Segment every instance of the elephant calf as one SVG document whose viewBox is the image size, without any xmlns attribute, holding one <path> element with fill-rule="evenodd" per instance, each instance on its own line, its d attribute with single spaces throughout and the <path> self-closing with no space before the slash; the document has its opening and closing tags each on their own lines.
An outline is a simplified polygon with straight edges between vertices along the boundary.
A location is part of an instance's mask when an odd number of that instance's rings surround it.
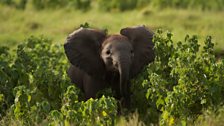
<svg viewBox="0 0 224 126">
<path fill-rule="evenodd" d="M 95 29 L 85 28 L 81 28 L 77 30 L 72 33 L 67 37 L 67 41 L 64 45 L 65 52 L 68 59 L 70 61 L 71 65 L 68 71 L 68 75 L 73 83 L 75 83 L 78 87 L 84 91 L 85 97 L 87 99 L 91 98 L 95 98 L 97 92 L 105 88 L 110 87 L 116 92 L 116 98 L 124 100 L 124 105 L 129 105 L 130 99 L 130 80 L 138 74 L 142 69 L 146 65 L 153 61 L 155 56 L 154 55 L 152 39 L 154 34 L 144 26 L 138 26 L 136 27 L 130 27 L 122 29 L 121 30 L 119 35 L 108 35 L 103 31 Z"/>
</svg>

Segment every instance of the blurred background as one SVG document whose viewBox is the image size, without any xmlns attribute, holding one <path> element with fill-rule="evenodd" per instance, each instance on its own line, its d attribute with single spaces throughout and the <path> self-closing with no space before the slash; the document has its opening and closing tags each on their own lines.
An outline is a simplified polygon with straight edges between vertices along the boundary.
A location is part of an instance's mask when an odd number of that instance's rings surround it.
<svg viewBox="0 0 224 126">
<path fill-rule="evenodd" d="M 185 34 L 194 35 L 198 35 L 201 44 L 207 35 L 211 35 L 215 44 L 216 52 L 220 54 L 224 53 L 224 0 L 0 0 L 0 46 L 8 46 L 13 48 L 30 35 L 43 35 L 53 39 L 54 42 L 59 43 L 64 43 L 66 36 L 81 25 L 88 25 L 97 28 L 108 29 L 108 33 L 119 33 L 121 28 L 131 26 L 144 24 L 154 31 L 159 28 L 170 31 L 174 34 L 173 38 L 175 41 L 184 40 Z"/>
</svg>

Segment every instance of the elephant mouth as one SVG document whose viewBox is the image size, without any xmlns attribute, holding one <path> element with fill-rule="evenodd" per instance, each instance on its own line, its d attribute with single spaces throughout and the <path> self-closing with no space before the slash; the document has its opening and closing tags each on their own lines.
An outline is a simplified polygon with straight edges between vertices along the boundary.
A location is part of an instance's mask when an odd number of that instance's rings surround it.
<svg viewBox="0 0 224 126">
<path fill-rule="evenodd" d="M 116 72 L 116 73 L 119 72 L 118 66 L 113 64 L 112 61 L 111 63 L 107 63 L 106 65 L 106 69 L 107 71 Z"/>
<path fill-rule="evenodd" d="M 106 67 L 107 71 L 116 72 L 116 73 L 120 71 L 117 69 L 117 68 L 113 66 L 108 66 L 110 67 Z"/>
</svg>

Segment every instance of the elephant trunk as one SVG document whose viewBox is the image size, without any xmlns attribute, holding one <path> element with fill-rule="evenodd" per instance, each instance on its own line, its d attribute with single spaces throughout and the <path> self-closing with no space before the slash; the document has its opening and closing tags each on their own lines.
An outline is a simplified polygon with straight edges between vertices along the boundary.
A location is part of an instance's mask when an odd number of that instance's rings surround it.
<svg viewBox="0 0 224 126">
<path fill-rule="evenodd" d="M 129 99 L 130 95 L 129 97 L 130 93 L 129 95 L 130 86 L 128 85 L 129 81 L 129 76 L 130 64 L 127 59 L 122 59 L 124 60 L 120 60 L 118 67 L 119 72 L 120 76 L 120 93 L 121 97 L 123 97 L 125 101 L 124 105 L 125 104 L 129 104 L 126 102 L 129 102 Z"/>
</svg>

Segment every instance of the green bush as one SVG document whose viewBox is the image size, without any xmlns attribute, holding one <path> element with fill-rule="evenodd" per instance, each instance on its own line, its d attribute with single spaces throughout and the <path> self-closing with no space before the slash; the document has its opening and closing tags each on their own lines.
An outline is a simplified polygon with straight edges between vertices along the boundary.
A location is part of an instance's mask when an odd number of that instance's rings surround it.
<svg viewBox="0 0 224 126">
<path fill-rule="evenodd" d="M 200 115 L 197 119 L 194 124 L 196 126 L 222 126 L 224 123 L 224 106 L 219 106 L 221 107 L 213 108 L 209 108 L 208 110 L 204 110 L 202 115 Z"/>
<path fill-rule="evenodd" d="M 78 9 L 85 11 L 89 9 L 90 9 L 91 5 L 91 0 L 70 0 L 68 3 L 69 7 L 75 8 Z"/>
<path fill-rule="evenodd" d="M 37 9 L 52 8 L 66 7 L 80 9 L 80 10 L 84 10 L 84 11 L 89 9 L 91 4 L 91 0 L 32 0 L 32 2 L 33 6 Z"/>
<path fill-rule="evenodd" d="M 66 118 L 64 119 L 71 124 L 80 125 L 114 125 L 115 118 L 117 114 L 117 103 L 115 99 L 111 97 L 107 97 L 107 98 L 103 96 L 101 98 L 93 100 L 94 99 L 90 99 L 85 102 L 79 102 L 78 99 L 77 89 L 73 86 L 70 86 L 64 95 L 63 100 L 63 104 L 61 110 L 62 115 Z"/>
<path fill-rule="evenodd" d="M 7 108 L 9 108 L 11 104 L 12 104 L 14 100 L 13 93 L 12 94 L 13 89 L 16 85 L 13 78 L 14 77 L 16 76 L 14 70 L 13 70 L 11 65 L 13 62 L 12 56 L 9 53 L 9 48 L 5 47 L 0 47 L 0 94 L 1 98 L 0 103 L 1 107 L 0 112 L 0 118 L 4 115 L 5 115 Z"/>
<path fill-rule="evenodd" d="M 66 5 L 67 1 L 61 0 L 32 0 L 32 5 L 37 9 L 51 8 L 55 8 L 62 7 Z"/>
<path fill-rule="evenodd" d="M 10 5 L 13 3 L 13 0 L 1 0 L 0 2 L 1 4 Z"/>
<path fill-rule="evenodd" d="M 208 1 L 200 0 L 168 0 L 170 1 L 164 0 L 151 0 L 151 4 L 154 6 L 161 8 L 169 7 L 174 8 L 186 8 L 184 9 L 188 8 L 192 9 L 207 10 L 223 10 L 224 1 L 222 0 L 206 0 Z"/>
<path fill-rule="evenodd" d="M 7 120 L 9 117 L 16 121 L 21 125 L 39 125 L 45 120 L 47 120 L 49 124 L 64 123 L 64 119 L 69 123 L 78 125 L 82 120 L 82 124 L 101 124 L 110 125 L 114 124 L 115 117 L 117 113 L 117 104 L 115 99 L 109 97 L 107 98 L 103 97 L 95 100 L 91 99 L 85 102 L 80 102 L 79 99 L 82 99 L 80 91 L 74 86 L 70 86 L 71 84 L 66 74 L 69 64 L 66 58 L 63 50 L 63 46 L 51 44 L 51 40 L 41 37 L 35 37 L 31 36 L 26 41 L 19 45 L 16 51 L 16 55 L 9 53 L 9 49 L 5 47 L 0 47 L 0 76 L 1 74 L 0 83 L 0 118 Z M 10 125 L 11 122 L 2 120 L 6 125 Z M 58 114 L 62 116 L 62 121 L 59 117 Z"/>
<path fill-rule="evenodd" d="M 202 10 L 223 10 L 224 2 L 223 0 L 207 0 L 206 2 L 203 0 L 121 0 L 123 1 L 117 0 L 109 0 L 111 1 L 105 0 L 98 0 L 97 2 L 100 9 L 106 11 L 118 10 L 121 11 L 129 10 L 141 7 L 146 7 L 144 6 L 151 5 L 152 7 L 156 7 L 161 9 L 170 7 L 171 8 L 195 9 Z"/>
<path fill-rule="evenodd" d="M 161 9 L 170 7 L 171 8 L 195 9 L 202 10 L 223 10 L 224 4 L 224 0 L 207 0 L 206 2 L 203 0 L 98 0 L 94 1 L 88 0 L 32 0 L 31 3 L 33 7 L 40 10 L 40 9 L 57 8 L 61 8 L 63 7 L 79 9 L 85 11 L 91 8 L 91 3 L 97 4 L 100 10 L 107 11 L 121 11 L 130 10 L 138 8 L 142 8 L 147 6 L 149 5 L 152 7 L 156 7 Z M 12 6 L 17 8 L 20 9 L 25 9 L 26 5 L 28 2 L 28 0 L 1 0 L 0 3 L 6 5 Z"/>
<path fill-rule="evenodd" d="M 1 113 L 1 115 L 5 114 L 7 109 L 11 108 L 11 110 L 16 119 L 21 120 L 23 124 L 29 124 L 32 122 L 36 122 L 42 120 L 46 116 L 40 113 L 40 115 L 35 111 L 40 111 L 40 105 L 47 103 L 51 109 L 55 109 L 60 108 L 61 104 L 61 97 L 68 85 L 70 85 L 69 79 L 67 77 L 66 72 L 68 65 L 67 61 L 63 52 L 63 48 L 58 45 L 52 45 L 50 40 L 43 37 L 38 38 L 32 36 L 23 43 L 19 45 L 16 51 L 16 56 L 10 54 L 7 48 L 3 47 L 0 50 L 1 67 L 0 72 L 1 77 L 0 82 L 0 93 L 2 97 L 1 104 L 4 104 L 4 109 Z M 32 116 L 26 116 L 28 115 L 34 115 Z M 34 119 L 39 118 L 41 119 Z M 35 118 L 32 117 L 35 116 Z"/>
<path fill-rule="evenodd" d="M 18 9 L 25 9 L 26 8 L 27 0 L 1 0 L 0 3 L 0 4 L 12 6 L 16 7 Z"/>
<path fill-rule="evenodd" d="M 117 0 L 109 0 L 111 1 L 105 0 L 98 0 L 97 3 L 98 1 L 98 5 L 99 9 L 106 11 L 111 11 L 116 10 L 123 11 L 133 9 L 137 6 L 137 0 L 121 0 L 123 1 Z"/>
<path fill-rule="evenodd" d="M 42 125 L 46 124 L 51 125 L 114 125 L 118 122 L 119 118 L 117 118 L 118 110 L 118 101 L 112 97 L 111 89 L 105 90 L 98 99 L 90 99 L 86 101 L 80 101 L 82 98 L 82 93 L 75 85 L 71 84 L 67 76 L 66 71 L 69 65 L 63 50 L 63 46 L 52 44 L 52 41 L 43 37 L 35 37 L 31 36 L 16 48 L 14 52 L 5 47 L 0 47 L 0 123 L 4 125 L 10 125 L 14 124 L 21 125 Z M 180 124 L 185 125 L 190 122 L 197 120 L 202 112 L 211 108 L 215 109 L 219 106 L 223 104 L 224 86 L 224 60 L 216 60 L 214 53 L 214 44 L 208 35 L 202 47 L 198 43 L 197 36 L 186 36 L 183 42 L 173 42 L 172 38 L 172 34 L 168 32 L 165 34 L 159 29 L 153 40 L 155 46 L 154 50 L 156 55 L 155 61 L 147 66 L 132 82 L 131 108 L 127 110 L 122 108 L 121 111 L 125 117 L 130 113 L 138 111 L 139 119 L 147 125 L 153 124 L 168 125 Z M 82 26 L 87 26 L 87 23 Z"/>
<path fill-rule="evenodd" d="M 188 37 L 188 34 L 183 42 L 178 42 L 176 46 L 172 40 L 172 34 L 168 32 L 165 38 L 160 29 L 154 37 L 155 48 L 156 58 L 154 62 L 147 67 L 147 78 L 141 82 L 144 87 L 147 88 L 146 97 L 149 103 L 154 102 L 156 105 L 157 109 L 161 111 L 162 115 L 161 116 L 160 124 L 173 124 L 179 120 L 183 123 L 186 123 L 188 119 L 195 119 L 199 113 L 200 114 L 202 110 L 212 106 L 216 106 L 223 103 L 224 83 L 224 60 L 220 61 L 216 61 L 214 54 L 214 46 L 209 35 L 206 39 L 203 47 L 200 51 L 197 36 Z"/>
<path fill-rule="evenodd" d="M 39 10 L 44 9 L 55 8 L 53 9 L 57 8 L 66 7 L 79 9 L 84 10 L 88 10 L 90 8 L 91 4 L 91 0 L 33 0 L 30 2 L 34 8 Z M 1 4 L 15 7 L 19 9 L 25 9 L 27 4 L 28 4 L 28 0 L 1 0 L 0 3 Z"/>
</svg>

